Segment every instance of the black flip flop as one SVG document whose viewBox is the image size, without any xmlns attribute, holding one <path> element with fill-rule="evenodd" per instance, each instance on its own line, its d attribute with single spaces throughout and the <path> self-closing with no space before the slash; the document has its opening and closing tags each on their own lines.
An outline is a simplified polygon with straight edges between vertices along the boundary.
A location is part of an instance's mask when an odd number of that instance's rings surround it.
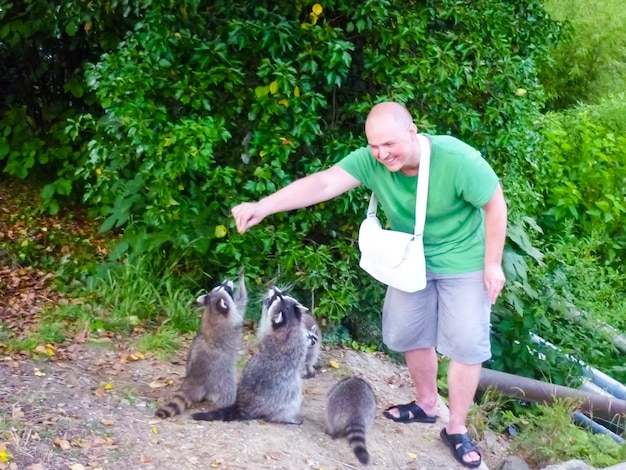
<svg viewBox="0 0 626 470">
<path fill-rule="evenodd" d="M 421 423 L 436 423 L 436 417 L 427 415 L 423 409 L 414 401 L 406 404 L 394 405 L 384 410 L 383 415 L 387 418 L 399 423 L 410 423 L 414 422 Z M 389 411 L 395 408 L 399 410 L 399 417 L 393 416 Z"/>
<path fill-rule="evenodd" d="M 455 459 L 463 466 L 469 468 L 476 468 L 480 466 L 482 461 L 481 454 L 467 432 L 462 434 L 448 434 L 445 428 L 440 431 L 440 436 L 443 442 L 450 448 Z M 471 452 L 476 452 L 479 456 L 479 460 L 468 462 L 462 459 L 464 456 Z"/>
</svg>

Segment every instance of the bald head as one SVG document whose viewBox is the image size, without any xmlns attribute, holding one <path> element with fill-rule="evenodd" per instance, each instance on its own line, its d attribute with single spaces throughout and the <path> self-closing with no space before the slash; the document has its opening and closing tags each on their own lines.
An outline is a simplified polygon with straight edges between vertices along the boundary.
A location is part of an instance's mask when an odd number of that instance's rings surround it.
<svg viewBox="0 0 626 470">
<path fill-rule="evenodd" d="M 391 172 L 401 171 L 408 175 L 413 175 L 417 174 L 419 162 L 419 144 L 417 138 L 417 129 L 408 110 L 401 104 L 394 102 L 384 102 L 374 106 L 368 114 L 365 125 L 365 131 L 372 156 L 385 165 Z"/>
<path fill-rule="evenodd" d="M 374 106 L 368 114 L 365 125 L 367 133 L 368 126 L 387 121 L 393 121 L 393 124 L 399 128 L 408 129 L 413 122 L 412 117 L 408 110 L 402 105 L 396 102 L 384 102 Z"/>
</svg>

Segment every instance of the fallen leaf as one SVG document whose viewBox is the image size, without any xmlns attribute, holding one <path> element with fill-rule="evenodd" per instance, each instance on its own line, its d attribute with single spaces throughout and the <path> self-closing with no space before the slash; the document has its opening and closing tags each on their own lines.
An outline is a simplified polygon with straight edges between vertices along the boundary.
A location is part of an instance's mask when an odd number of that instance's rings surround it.
<svg viewBox="0 0 626 470">
<path fill-rule="evenodd" d="M 82 464 L 76 463 L 77 464 L 72 464 L 70 467 L 71 470 L 85 470 L 85 468 Z"/>
<path fill-rule="evenodd" d="M 46 376 L 46 374 L 39 369 L 38 368 L 34 368 L 33 374 L 36 376 L 41 377 Z"/>
<path fill-rule="evenodd" d="M 63 439 L 56 437 L 53 442 L 56 446 L 65 451 L 71 449 L 71 445 L 69 441 L 65 439 Z"/>
<path fill-rule="evenodd" d="M 7 462 L 13 458 L 13 455 L 6 450 L 6 448 L 4 449 L 0 449 L 0 461 L 3 462 Z"/>
<path fill-rule="evenodd" d="M 142 463 L 150 463 L 153 461 L 153 457 L 151 456 L 142 454 L 140 459 Z"/>
<path fill-rule="evenodd" d="M 45 354 L 50 356 L 54 356 L 54 351 L 51 345 L 39 345 L 35 348 L 35 352 L 37 352 L 41 354 Z"/>
<path fill-rule="evenodd" d="M 109 419 L 104 418 L 100 420 L 100 423 L 106 426 L 110 426 L 114 425 L 114 421 Z"/>
<path fill-rule="evenodd" d="M 416 454 L 412 452 L 407 452 L 407 456 L 411 459 L 413 460 L 417 458 L 417 454 Z"/>
<path fill-rule="evenodd" d="M 149 385 L 150 388 L 154 389 L 158 388 L 162 388 L 168 386 L 168 383 L 163 381 L 155 380 L 156 381 L 152 381 Z"/>
<path fill-rule="evenodd" d="M 329 365 L 333 368 L 338 369 L 340 366 L 338 362 L 330 360 Z"/>
<path fill-rule="evenodd" d="M 21 409 L 20 407 L 14 406 L 12 409 L 12 418 L 15 420 L 19 419 L 24 417 L 24 413 Z"/>
</svg>

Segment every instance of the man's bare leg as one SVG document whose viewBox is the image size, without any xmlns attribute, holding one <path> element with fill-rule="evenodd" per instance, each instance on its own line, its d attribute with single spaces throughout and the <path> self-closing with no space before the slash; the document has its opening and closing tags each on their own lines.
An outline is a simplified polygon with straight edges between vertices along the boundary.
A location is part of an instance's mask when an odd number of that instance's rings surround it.
<svg viewBox="0 0 626 470">
<path fill-rule="evenodd" d="M 448 371 L 448 392 L 450 419 L 446 429 L 449 434 L 462 434 L 467 432 L 466 420 L 478 386 L 482 364 L 464 364 L 451 360 Z M 435 416 L 437 412 L 438 391 L 437 386 L 437 356 L 434 348 L 410 350 L 405 353 L 406 363 L 414 383 L 416 395 L 416 402 L 428 416 Z M 477 461 L 481 458 L 477 453 L 471 452 L 463 457 L 468 463 Z M 388 411 L 396 418 L 400 417 L 397 409 L 393 408 Z"/>
<path fill-rule="evenodd" d="M 405 352 L 405 360 L 414 384 L 416 395 L 416 402 L 424 411 L 429 416 L 437 416 L 437 410 L 438 395 L 437 386 L 437 369 L 438 365 L 436 352 L 434 348 L 427 348 L 425 349 L 417 349 Z M 399 412 L 395 407 L 388 411 L 394 417 L 399 418 Z"/>
<path fill-rule="evenodd" d="M 482 364 L 464 364 L 451 360 L 448 371 L 448 393 L 450 417 L 449 422 L 446 428 L 448 434 L 462 434 L 467 432 L 466 422 L 469 411 L 474 399 L 481 373 Z M 477 453 L 471 452 L 464 456 L 464 460 L 469 463 L 470 462 L 478 461 L 480 457 Z"/>
</svg>

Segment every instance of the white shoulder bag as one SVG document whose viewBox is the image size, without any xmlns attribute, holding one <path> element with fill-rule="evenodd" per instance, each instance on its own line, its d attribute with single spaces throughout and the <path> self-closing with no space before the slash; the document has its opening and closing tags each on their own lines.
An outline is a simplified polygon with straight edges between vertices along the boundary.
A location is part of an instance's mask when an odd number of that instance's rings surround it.
<svg viewBox="0 0 626 470">
<path fill-rule="evenodd" d="M 360 226 L 358 244 L 361 252 L 360 267 L 380 282 L 400 290 L 408 292 L 415 292 L 423 289 L 426 285 L 426 273 L 423 243 L 423 234 L 426 212 L 430 158 L 430 144 L 426 137 L 418 133 L 420 145 L 420 158 L 416 202 L 414 234 L 384 229 L 376 216 L 377 204 L 376 196 L 372 193 L 366 217 Z"/>
</svg>

